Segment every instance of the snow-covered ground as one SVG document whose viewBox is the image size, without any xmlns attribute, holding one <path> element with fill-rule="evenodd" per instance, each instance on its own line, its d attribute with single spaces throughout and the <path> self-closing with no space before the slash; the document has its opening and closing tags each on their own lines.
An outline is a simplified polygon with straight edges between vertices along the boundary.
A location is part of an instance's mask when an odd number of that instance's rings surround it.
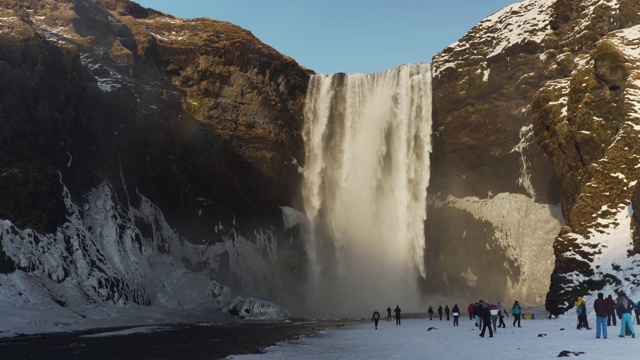
<svg viewBox="0 0 640 360">
<path fill-rule="evenodd" d="M 372 359 L 472 359 L 476 360 L 491 359 L 546 359 L 557 358 L 562 351 L 569 351 L 568 357 L 578 357 L 582 360 L 593 359 L 637 359 L 640 348 L 640 336 L 634 340 L 630 337 L 619 338 L 620 325 L 608 327 L 608 339 L 595 339 L 595 317 L 590 314 L 588 320 L 592 330 L 576 330 L 576 317 L 572 315 L 562 316 L 556 319 L 547 319 L 544 315 L 544 311 L 539 311 L 540 319 L 536 314 L 536 320 L 523 320 L 521 329 L 511 325 L 512 317 L 505 318 L 506 328 L 499 328 L 493 338 L 479 336 L 479 331 L 468 317 L 461 317 L 459 327 L 453 327 L 451 322 L 425 319 L 404 319 L 401 326 L 396 326 L 394 322 L 381 321 L 376 331 L 372 323 L 365 323 L 354 326 L 325 331 L 317 335 L 283 343 L 265 350 L 265 354 L 254 355 L 231 356 L 227 359 L 237 360 L 258 359 Z M 437 329 L 429 331 L 430 326 Z"/>
</svg>

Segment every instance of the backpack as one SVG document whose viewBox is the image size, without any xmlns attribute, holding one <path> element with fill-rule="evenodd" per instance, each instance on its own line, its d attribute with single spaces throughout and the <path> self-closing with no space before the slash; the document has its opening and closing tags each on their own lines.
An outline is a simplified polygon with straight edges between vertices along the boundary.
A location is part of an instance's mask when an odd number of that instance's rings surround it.
<svg viewBox="0 0 640 360">
<path fill-rule="evenodd" d="M 621 317 L 621 314 L 628 312 L 629 306 L 629 304 L 626 298 L 622 297 L 624 298 L 621 298 L 617 306 L 618 308 L 618 312 L 620 315 Z"/>
<path fill-rule="evenodd" d="M 586 305 L 587 304 L 583 303 L 579 306 L 579 313 L 582 314 L 586 314 Z"/>
<path fill-rule="evenodd" d="M 512 308 L 512 314 L 517 315 L 521 313 L 521 310 L 520 306 L 516 304 Z"/>
<path fill-rule="evenodd" d="M 605 300 L 606 302 L 606 308 L 608 313 L 612 313 L 614 310 L 614 305 L 611 301 L 607 300 Z"/>
<path fill-rule="evenodd" d="M 495 305 L 490 305 L 489 308 L 490 314 L 493 315 L 498 315 L 499 311 L 499 308 Z"/>
</svg>

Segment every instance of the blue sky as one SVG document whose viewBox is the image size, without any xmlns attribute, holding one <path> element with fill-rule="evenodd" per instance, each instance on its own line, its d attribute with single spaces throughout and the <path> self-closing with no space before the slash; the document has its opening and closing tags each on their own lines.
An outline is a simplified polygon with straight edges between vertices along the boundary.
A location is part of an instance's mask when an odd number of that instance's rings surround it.
<svg viewBox="0 0 640 360">
<path fill-rule="evenodd" d="M 249 30 L 264 43 L 293 58 L 301 65 L 320 73 L 334 73 L 338 72 L 361 73 L 379 72 L 405 63 L 431 62 L 431 58 L 450 44 L 458 40 L 476 24 L 486 17 L 519 0 L 181 0 L 137 0 L 139 4 L 182 18 L 208 17 L 212 19 L 228 21 Z"/>
</svg>

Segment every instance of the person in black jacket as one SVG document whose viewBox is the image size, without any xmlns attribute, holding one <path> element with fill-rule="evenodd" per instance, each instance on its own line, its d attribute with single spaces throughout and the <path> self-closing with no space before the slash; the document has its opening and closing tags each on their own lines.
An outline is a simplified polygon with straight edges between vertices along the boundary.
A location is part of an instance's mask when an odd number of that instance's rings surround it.
<svg viewBox="0 0 640 360">
<path fill-rule="evenodd" d="M 392 315 L 391 316 L 392 311 L 391 307 L 388 307 L 387 310 L 387 321 L 391 321 Z"/>
<path fill-rule="evenodd" d="M 453 326 L 459 326 L 458 319 L 459 321 L 460 311 L 460 310 L 457 304 L 456 303 L 452 309 L 453 321 Z"/>
<path fill-rule="evenodd" d="M 450 310 L 448 306 L 449 305 L 445 305 L 444 312 L 445 310 L 446 320 L 449 321 L 450 319 Z"/>
<path fill-rule="evenodd" d="M 487 304 L 482 301 L 480 301 L 481 306 L 480 310 L 480 314 L 483 320 L 482 322 L 483 324 L 481 333 L 479 335 L 484 338 L 485 332 L 485 331 L 488 327 L 489 331 L 489 337 L 493 337 L 493 331 L 491 323 L 491 315 Z"/>
<path fill-rule="evenodd" d="M 483 303 L 481 299 L 479 302 L 474 304 L 474 316 L 476 320 L 476 327 L 477 325 L 479 329 L 482 329 L 483 318 L 482 315 L 482 307 Z"/>
<path fill-rule="evenodd" d="M 380 317 L 380 313 L 378 311 L 374 311 L 372 317 L 372 321 L 373 321 L 375 325 L 375 329 L 377 330 L 378 324 Z"/>
<path fill-rule="evenodd" d="M 443 318 L 443 310 L 442 306 L 439 306 L 437 312 L 438 310 L 439 318 L 441 321 Z"/>
<path fill-rule="evenodd" d="M 394 309 L 396 321 L 396 325 L 401 325 L 401 308 L 400 310 L 399 305 L 397 305 L 395 309 Z"/>
<path fill-rule="evenodd" d="M 598 296 L 594 303 L 594 308 L 596 315 L 596 338 L 600 338 L 601 333 L 606 340 L 607 337 L 607 328 L 606 324 L 607 318 L 607 300 L 604 299 L 604 295 L 600 292 L 597 296 Z"/>
</svg>

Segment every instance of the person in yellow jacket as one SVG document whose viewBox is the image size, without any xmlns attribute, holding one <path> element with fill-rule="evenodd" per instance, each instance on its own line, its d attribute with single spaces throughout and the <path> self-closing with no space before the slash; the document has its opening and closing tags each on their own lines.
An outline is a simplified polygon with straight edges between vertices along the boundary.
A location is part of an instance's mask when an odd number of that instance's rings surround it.
<svg viewBox="0 0 640 360">
<path fill-rule="evenodd" d="M 577 304 L 578 322 L 577 329 L 580 330 L 580 329 L 585 328 L 588 330 L 592 329 L 588 326 L 587 313 L 586 302 L 582 297 L 578 297 L 578 301 L 575 303 Z"/>
</svg>

